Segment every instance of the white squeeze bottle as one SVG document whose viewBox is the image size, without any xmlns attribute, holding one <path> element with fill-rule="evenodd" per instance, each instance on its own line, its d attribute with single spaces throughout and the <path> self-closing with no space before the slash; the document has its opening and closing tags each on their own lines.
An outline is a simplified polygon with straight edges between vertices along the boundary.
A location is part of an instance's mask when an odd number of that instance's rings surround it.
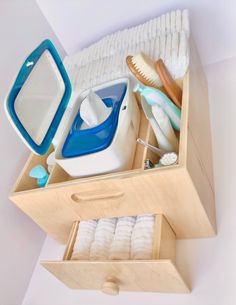
<svg viewBox="0 0 236 305">
<path fill-rule="evenodd" d="M 179 108 L 162 92 L 158 89 L 146 86 L 143 86 L 139 84 L 137 84 L 134 89 L 134 92 L 139 92 L 141 96 L 143 96 L 148 104 L 151 106 L 157 105 L 161 107 L 165 112 L 170 120 L 172 127 L 178 131 L 180 131 L 180 124 L 181 112 Z"/>
<path fill-rule="evenodd" d="M 152 112 L 155 119 L 163 133 L 168 140 L 168 141 L 173 149 L 171 150 L 178 153 L 178 140 L 171 125 L 170 121 L 168 117 L 161 107 L 157 106 L 159 105 L 155 105 L 153 106 L 152 107 Z"/>
</svg>

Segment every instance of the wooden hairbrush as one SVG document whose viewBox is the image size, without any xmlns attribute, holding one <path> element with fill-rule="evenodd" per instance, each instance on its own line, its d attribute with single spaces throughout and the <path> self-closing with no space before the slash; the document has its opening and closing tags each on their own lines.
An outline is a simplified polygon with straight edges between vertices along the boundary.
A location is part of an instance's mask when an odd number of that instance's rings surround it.
<svg viewBox="0 0 236 305">
<path fill-rule="evenodd" d="M 182 96 L 182 92 L 181 88 L 177 85 L 175 81 L 170 74 L 170 73 L 167 68 L 162 59 L 159 59 L 156 63 L 156 70 L 158 74 L 161 81 L 162 85 L 167 93 L 167 94 L 175 104 L 177 107 L 181 108 Z"/>
<path fill-rule="evenodd" d="M 142 52 L 141 52 L 133 56 L 127 56 L 126 58 L 126 62 L 130 70 L 135 77 L 142 83 L 147 86 L 153 87 L 158 89 L 161 85 L 160 79 L 157 73 L 155 66 L 155 62 L 152 61 L 151 58 Z"/>
</svg>

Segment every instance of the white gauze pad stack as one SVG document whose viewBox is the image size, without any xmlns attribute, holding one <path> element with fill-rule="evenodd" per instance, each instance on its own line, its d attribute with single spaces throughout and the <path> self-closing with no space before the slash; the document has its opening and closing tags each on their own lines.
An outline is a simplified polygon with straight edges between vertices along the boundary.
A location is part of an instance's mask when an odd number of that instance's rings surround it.
<svg viewBox="0 0 236 305">
<path fill-rule="evenodd" d="M 137 216 L 136 223 L 135 223 L 131 239 L 131 259 L 152 259 L 153 243 L 154 224 L 155 220 L 155 216 L 153 215 L 144 215 L 140 216 Z"/>
<path fill-rule="evenodd" d="M 84 221 L 80 222 L 75 242 L 71 259 L 74 260 L 118 260 L 141 259 L 152 259 L 153 243 L 153 239 L 155 216 L 153 215 L 144 215 L 135 217 L 129 216 L 117 218 L 104 219 Z"/>
<path fill-rule="evenodd" d="M 80 221 L 79 226 L 75 242 L 71 259 L 73 260 L 80 259 L 89 259 L 91 245 L 94 239 L 95 232 L 97 224 L 97 220 L 91 220 L 87 221 Z"/>
<path fill-rule="evenodd" d="M 99 219 L 95 233 L 94 240 L 91 246 L 90 253 L 90 259 L 99 260 L 103 260 L 108 259 L 111 244 L 114 237 L 115 230 L 117 218 L 111 218 L 109 219 Z"/>
<path fill-rule="evenodd" d="M 114 238 L 111 245 L 109 259 L 115 259 L 119 260 L 126 259 L 130 259 L 130 253 L 131 237 L 133 229 L 136 219 L 136 217 L 120 217 L 119 219 L 118 217 L 115 233 Z"/>
</svg>

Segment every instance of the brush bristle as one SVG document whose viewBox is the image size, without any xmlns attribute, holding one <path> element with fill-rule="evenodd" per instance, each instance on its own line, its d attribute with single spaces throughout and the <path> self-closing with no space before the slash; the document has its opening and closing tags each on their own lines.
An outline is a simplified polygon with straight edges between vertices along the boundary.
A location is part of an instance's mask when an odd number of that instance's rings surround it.
<svg viewBox="0 0 236 305">
<path fill-rule="evenodd" d="M 148 81 L 152 84 L 156 86 L 161 86 L 161 82 L 159 77 L 155 69 L 154 62 L 147 56 L 142 52 L 141 52 L 136 55 L 132 57 L 132 62 L 137 71 Z"/>
</svg>

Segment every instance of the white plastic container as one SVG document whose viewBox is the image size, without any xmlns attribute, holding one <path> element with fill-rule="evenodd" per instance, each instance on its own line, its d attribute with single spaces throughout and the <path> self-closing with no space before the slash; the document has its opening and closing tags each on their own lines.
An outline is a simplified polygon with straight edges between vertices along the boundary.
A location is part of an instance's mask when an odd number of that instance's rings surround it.
<svg viewBox="0 0 236 305">
<path fill-rule="evenodd" d="M 28 56 L 20 70 L 11 90 L 5 102 L 5 108 L 7 115 L 15 129 L 25 143 L 34 153 L 42 155 L 46 153 L 52 143 L 54 144 L 56 162 L 70 175 L 74 177 L 79 177 L 130 169 L 132 166 L 138 134 L 140 118 L 139 109 L 132 91 L 130 87 L 130 82 L 128 78 L 115 80 L 91 89 L 96 93 L 102 93 L 105 102 L 106 97 L 106 93 L 110 93 L 108 97 L 115 109 L 112 113 L 117 120 L 113 122 L 109 115 L 107 121 L 111 123 L 110 127 L 106 129 L 102 129 L 95 142 L 91 141 L 87 141 L 88 151 L 81 145 L 81 153 L 79 145 L 74 137 L 71 151 L 73 156 L 69 157 L 63 155 L 63 151 L 66 145 L 69 133 L 78 132 L 74 128 L 71 132 L 71 128 L 79 112 L 79 108 L 81 103 L 88 94 L 88 91 L 85 92 L 73 91 L 65 69 L 54 47 L 50 41 L 46 40 Z M 115 88 L 119 91 L 122 86 L 126 88 L 121 98 L 115 103 L 116 93 L 111 91 Z M 107 134 L 108 141 L 100 143 L 100 139 L 102 134 Z M 98 150 L 96 147 L 97 142 L 101 144 Z M 94 128 L 102 127 L 104 122 Z M 76 147 L 76 153 L 73 152 L 73 147 Z M 113 105 L 119 105 L 119 109 Z M 88 135 L 91 131 L 87 130 Z M 111 129 L 112 133 L 108 134 Z"/>
</svg>

